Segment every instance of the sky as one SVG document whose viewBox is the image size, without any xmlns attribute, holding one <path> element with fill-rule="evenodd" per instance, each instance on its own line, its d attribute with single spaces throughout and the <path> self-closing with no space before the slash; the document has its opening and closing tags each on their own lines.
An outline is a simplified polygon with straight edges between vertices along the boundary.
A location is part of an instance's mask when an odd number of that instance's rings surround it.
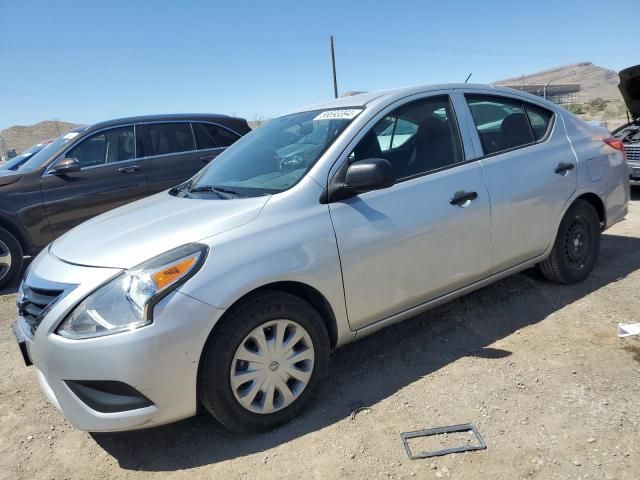
<svg viewBox="0 0 640 480">
<path fill-rule="evenodd" d="M 615 71 L 640 62 L 637 34 L 640 17 L 637 0 L 476 1 L 332 1 L 220 1 L 110 0 L 106 1 L 0 0 L 0 130 L 15 124 L 28 125 L 44 120 L 61 120 L 84 124 L 131 115 L 189 112 L 226 113 L 252 119 L 274 117 L 299 106 L 331 99 L 333 91 L 328 35 L 334 34 L 339 95 L 352 90 L 364 91 L 410 85 L 461 82 L 472 72 L 471 83 L 486 83 L 571 63 L 589 61 Z"/>
</svg>

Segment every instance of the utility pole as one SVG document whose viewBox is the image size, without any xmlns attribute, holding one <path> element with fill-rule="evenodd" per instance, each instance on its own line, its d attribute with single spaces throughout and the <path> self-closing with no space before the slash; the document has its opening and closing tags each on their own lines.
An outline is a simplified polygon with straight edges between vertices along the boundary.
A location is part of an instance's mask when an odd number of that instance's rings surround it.
<svg viewBox="0 0 640 480">
<path fill-rule="evenodd" d="M 334 48 L 334 39 L 333 35 L 330 35 L 330 41 L 331 59 L 333 75 L 334 98 L 338 98 L 337 80 L 336 73 L 335 57 Z"/>
</svg>

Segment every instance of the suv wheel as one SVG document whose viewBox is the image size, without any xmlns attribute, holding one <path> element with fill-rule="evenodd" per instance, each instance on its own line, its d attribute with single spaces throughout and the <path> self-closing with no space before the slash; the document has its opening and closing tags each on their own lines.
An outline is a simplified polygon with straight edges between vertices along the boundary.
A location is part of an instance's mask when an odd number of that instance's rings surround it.
<svg viewBox="0 0 640 480">
<path fill-rule="evenodd" d="M 17 276 L 21 272 L 23 264 L 23 252 L 20 244 L 11 233 L 4 229 L 0 228 L 0 289 L 9 285 Z"/>
<path fill-rule="evenodd" d="M 558 283 L 567 284 L 581 282 L 592 272 L 599 254 L 601 233 L 599 217 L 592 204 L 578 199 L 567 211 L 560 225 L 552 251 L 549 257 L 539 264 L 540 270 L 548 280 Z"/>
<path fill-rule="evenodd" d="M 297 415 L 313 397 L 321 378 L 326 374 L 329 358 L 329 338 L 323 321 L 318 313 L 310 304 L 291 294 L 275 291 L 265 291 L 252 296 L 227 314 L 211 336 L 203 352 L 199 368 L 198 395 L 205 408 L 221 423 L 232 430 L 241 431 L 255 431 L 269 429 L 288 421 Z"/>
</svg>

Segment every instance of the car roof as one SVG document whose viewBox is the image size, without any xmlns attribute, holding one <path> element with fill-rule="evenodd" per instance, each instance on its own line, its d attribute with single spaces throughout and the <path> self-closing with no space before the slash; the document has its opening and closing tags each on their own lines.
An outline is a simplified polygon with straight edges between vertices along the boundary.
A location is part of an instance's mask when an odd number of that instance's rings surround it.
<svg viewBox="0 0 640 480">
<path fill-rule="evenodd" d="M 246 120 L 241 118 L 220 114 L 211 114 L 196 113 L 192 114 L 165 114 L 127 117 L 100 122 L 92 125 L 86 128 L 86 132 L 122 125 L 137 123 L 165 122 L 168 121 L 206 121 L 215 122 L 233 128 L 239 124 L 241 125 L 246 124 Z"/>
<path fill-rule="evenodd" d="M 376 103 L 381 103 L 388 104 L 414 94 L 427 93 L 433 91 L 449 91 L 462 89 L 483 90 L 489 93 L 503 93 L 523 97 L 541 103 L 548 103 L 539 97 L 526 92 L 506 87 L 484 84 L 448 83 L 450 84 L 440 84 L 416 86 L 412 86 L 368 92 L 354 95 L 341 97 L 331 100 L 310 105 L 288 112 L 288 114 L 313 110 L 355 107 L 364 107 Z"/>
</svg>

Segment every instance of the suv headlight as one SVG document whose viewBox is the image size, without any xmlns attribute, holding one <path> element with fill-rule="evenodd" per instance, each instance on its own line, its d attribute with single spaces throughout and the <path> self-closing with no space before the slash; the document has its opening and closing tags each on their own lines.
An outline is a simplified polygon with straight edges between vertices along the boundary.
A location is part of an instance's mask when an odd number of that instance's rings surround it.
<svg viewBox="0 0 640 480">
<path fill-rule="evenodd" d="M 197 272 L 203 263 L 209 247 L 201 244 L 187 244 L 153 258 L 123 273 L 97 289 L 84 299 L 67 317 L 55 332 L 68 339 L 82 339 L 103 336 L 133 330 L 151 324 L 153 320 L 152 315 L 154 305 L 160 300 Z"/>
</svg>

